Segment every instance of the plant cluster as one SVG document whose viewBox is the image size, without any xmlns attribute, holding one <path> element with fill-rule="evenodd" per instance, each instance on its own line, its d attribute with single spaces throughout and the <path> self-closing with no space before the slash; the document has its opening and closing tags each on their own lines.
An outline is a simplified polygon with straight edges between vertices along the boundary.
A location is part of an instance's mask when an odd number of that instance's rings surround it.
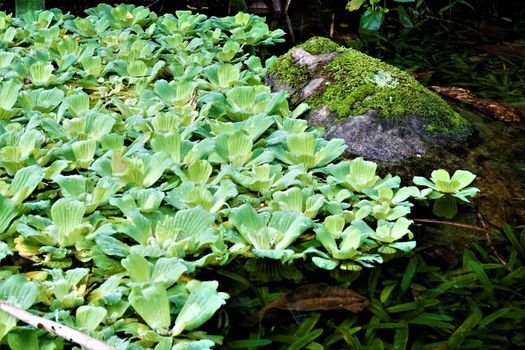
<svg viewBox="0 0 525 350">
<path fill-rule="evenodd" d="M 257 47 L 281 41 L 282 31 L 270 31 L 262 18 L 241 13 L 233 17 L 215 18 L 183 11 L 159 17 L 145 7 L 100 5 L 87 11 L 86 19 L 63 14 L 59 11 L 29 12 L 19 19 L 0 12 L 0 300 L 93 335 L 117 349 L 208 349 L 223 339 L 198 329 L 229 299 L 216 280 L 200 281 L 193 277 L 203 267 L 226 265 L 237 257 L 276 261 L 284 265 L 299 259 L 326 270 L 357 270 L 377 264 L 399 252 L 407 252 L 415 247 L 410 228 L 411 199 L 437 198 L 441 192 L 454 194 L 462 199 L 477 192 L 463 190 L 475 177 L 467 171 L 449 179 L 443 170 L 421 184 L 430 188 L 402 187 L 398 176 L 377 177 L 375 164 L 362 159 L 340 160 L 345 146 L 341 139 L 325 140 L 319 131 L 308 129 L 305 120 L 297 119 L 308 107 L 302 104 L 291 112 L 285 91 L 273 92 L 262 83 L 266 67 L 254 53 Z M 17 326 L 17 319 L 0 311 L 0 341 L 13 349 L 62 349 L 64 345 L 41 330 Z"/>
</svg>

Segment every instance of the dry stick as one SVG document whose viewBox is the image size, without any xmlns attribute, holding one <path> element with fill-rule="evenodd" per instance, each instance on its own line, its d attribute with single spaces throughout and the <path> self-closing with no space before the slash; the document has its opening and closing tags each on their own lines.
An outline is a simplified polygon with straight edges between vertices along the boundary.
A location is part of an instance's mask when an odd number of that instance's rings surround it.
<svg viewBox="0 0 525 350">
<path fill-rule="evenodd" d="M 14 306 L 0 299 L 0 310 L 38 329 L 44 329 L 67 340 L 75 343 L 90 350 L 115 350 L 115 348 L 104 343 L 81 332 L 61 324 L 32 314 L 24 310 Z"/>
<path fill-rule="evenodd" d="M 330 29 L 329 33 L 330 37 L 333 37 L 334 33 L 335 23 L 335 12 L 332 12 L 331 16 Z"/>
<path fill-rule="evenodd" d="M 487 232 L 487 230 L 473 225 L 454 222 L 449 221 L 445 221 L 433 219 L 412 219 L 413 221 L 430 223 L 443 224 L 460 227 L 469 229 L 481 232 Z"/>
<path fill-rule="evenodd" d="M 288 10 L 292 0 L 287 0 L 284 10 L 284 13 L 288 13 Z"/>
<path fill-rule="evenodd" d="M 153 2 L 146 6 L 149 8 L 151 7 L 160 1 L 161 0 L 154 0 Z"/>
<path fill-rule="evenodd" d="M 296 43 L 296 39 L 293 26 L 289 16 L 288 13 L 285 13 L 285 17 L 287 24 L 291 40 L 292 44 L 295 45 Z"/>
<path fill-rule="evenodd" d="M 482 228 L 473 225 L 454 222 L 431 219 L 412 219 L 413 221 L 430 223 L 443 224 L 447 225 L 460 227 L 469 229 L 485 233 L 488 245 L 491 249 L 496 258 L 504 265 L 507 266 L 507 262 L 502 258 L 501 258 L 492 245 L 490 236 L 490 232 L 485 226 L 485 225 L 482 219 L 481 221 L 484 228 Z"/>
<path fill-rule="evenodd" d="M 487 244 L 495 256 L 503 265 L 507 266 L 507 262 L 499 255 L 495 248 L 492 244 L 490 233 L 487 229 L 485 221 L 482 215 L 478 212 L 477 214 L 480 221 L 484 229 L 485 228 L 486 229 L 485 234 L 487 240 Z M 512 269 L 508 268 L 507 268 L 511 273 Z"/>
</svg>

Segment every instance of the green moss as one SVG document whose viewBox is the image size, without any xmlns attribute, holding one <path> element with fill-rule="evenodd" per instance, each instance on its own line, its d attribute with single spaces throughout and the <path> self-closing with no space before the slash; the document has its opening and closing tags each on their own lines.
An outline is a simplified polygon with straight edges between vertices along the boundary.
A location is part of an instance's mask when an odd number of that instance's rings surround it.
<svg viewBox="0 0 525 350">
<path fill-rule="evenodd" d="M 321 68 L 320 75 L 329 77 L 330 84 L 307 100 L 313 109 L 327 105 L 330 110 L 335 112 L 342 118 L 350 116 L 363 114 L 372 109 L 380 111 L 379 117 L 404 117 L 422 114 L 428 131 L 443 134 L 468 132 L 468 123 L 450 108 L 444 100 L 424 87 L 408 74 L 392 66 L 352 49 L 344 49 L 338 48 L 338 56 Z M 395 86 L 378 86 L 373 78 L 380 72 L 385 76 L 390 77 Z"/>
<path fill-rule="evenodd" d="M 274 61 L 268 69 L 268 75 L 278 79 L 281 82 L 285 84 L 294 89 L 300 88 L 306 84 L 311 78 L 310 74 L 306 65 L 300 65 L 295 63 L 290 52 L 278 58 L 275 62 Z"/>
<path fill-rule="evenodd" d="M 340 45 L 327 38 L 319 37 L 315 37 L 308 40 L 304 43 L 299 46 L 309 53 L 313 55 L 319 55 L 329 53 L 336 52 L 343 49 Z"/>
<path fill-rule="evenodd" d="M 380 117 L 398 118 L 409 117 L 419 114 L 423 116 L 426 128 L 429 132 L 443 135 L 468 133 L 468 123 L 449 107 L 447 103 L 434 93 L 425 88 L 407 73 L 399 69 L 353 49 L 344 48 L 329 39 L 317 37 L 311 39 L 299 46 L 314 55 L 336 52 L 337 56 L 324 65 L 317 67 L 316 72 L 309 71 L 306 65 L 298 65 L 289 52 L 278 59 L 269 67 L 268 74 L 295 90 L 301 89 L 315 76 L 323 76 L 327 79 L 324 85 L 305 101 L 314 109 L 327 105 L 330 110 L 335 112 L 342 118 L 363 114 L 371 110 L 378 110 Z"/>
</svg>

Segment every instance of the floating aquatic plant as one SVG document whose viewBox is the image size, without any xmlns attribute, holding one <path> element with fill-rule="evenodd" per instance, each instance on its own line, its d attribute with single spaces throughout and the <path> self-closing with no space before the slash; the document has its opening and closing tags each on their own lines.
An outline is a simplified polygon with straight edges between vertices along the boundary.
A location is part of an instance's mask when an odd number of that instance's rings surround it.
<svg viewBox="0 0 525 350">
<path fill-rule="evenodd" d="M 469 203 L 468 197 L 474 197 L 480 190 L 475 187 L 468 187 L 474 180 L 477 176 L 468 171 L 462 170 L 458 170 L 451 176 L 445 169 L 439 169 L 432 172 L 430 180 L 423 177 L 415 176 L 413 182 L 418 185 L 427 187 L 428 194 L 425 195 L 430 199 L 434 200 L 433 211 L 435 215 L 447 218 L 452 218 L 456 215 L 458 211 L 456 198 L 464 202 Z"/>
<path fill-rule="evenodd" d="M 185 11 L 159 16 L 144 7 L 100 5 L 88 10 L 85 18 L 66 15 L 57 10 L 31 13 L 15 19 L 0 11 L 0 261 L 0 299 L 25 310 L 78 329 L 118 349 L 209 349 L 222 340 L 200 329 L 226 302 L 228 295 L 217 281 L 198 281 L 195 276 L 203 267 L 224 266 L 236 259 L 257 259 L 245 266 L 274 266 L 270 263 L 287 264 L 279 270 L 297 277 L 292 263 L 300 258 L 314 268 L 355 271 L 382 263 L 384 257 L 414 249 L 409 219 L 413 199 L 435 198 L 449 194 L 463 200 L 477 192 L 468 187 L 474 176 L 460 171 L 450 178 L 440 169 L 431 180 L 415 179 L 415 183 L 429 188 L 402 187 L 398 176 L 377 176 L 376 164 L 362 159 L 340 160 L 346 146 L 340 139 L 325 140 L 319 130 L 308 129 L 306 121 L 299 118 L 308 106 L 300 105 L 291 111 L 284 91 L 274 92 L 262 84 L 268 63 L 253 55 L 257 47 L 282 42 L 283 31 L 271 31 L 260 17 L 240 13 L 233 17 L 211 18 Z M 17 319 L 0 311 L 0 343 L 16 349 L 22 342 L 43 348 L 51 341 L 42 331 L 17 326 Z M 374 80 L 387 86 L 395 83 L 380 75 Z M 54 348 L 64 349 L 63 342 L 57 341 Z"/>
</svg>

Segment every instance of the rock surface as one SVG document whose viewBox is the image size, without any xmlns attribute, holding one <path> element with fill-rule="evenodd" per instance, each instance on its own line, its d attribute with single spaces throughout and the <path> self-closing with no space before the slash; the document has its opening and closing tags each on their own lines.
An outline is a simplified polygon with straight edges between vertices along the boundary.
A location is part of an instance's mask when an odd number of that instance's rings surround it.
<svg viewBox="0 0 525 350">
<path fill-rule="evenodd" d="M 286 89 L 290 93 L 292 105 L 307 101 L 311 108 L 307 118 L 311 126 L 325 127 L 328 138 L 344 138 L 348 146 L 347 151 L 348 155 L 363 156 L 368 159 L 379 161 L 395 162 L 429 153 L 436 148 L 451 144 L 465 141 L 470 133 L 470 125 L 455 112 L 438 96 L 425 88 L 405 72 L 371 57 L 354 50 L 344 48 L 325 38 L 314 38 L 301 45 L 292 49 L 271 65 L 268 72 L 267 81 L 276 90 Z"/>
</svg>

